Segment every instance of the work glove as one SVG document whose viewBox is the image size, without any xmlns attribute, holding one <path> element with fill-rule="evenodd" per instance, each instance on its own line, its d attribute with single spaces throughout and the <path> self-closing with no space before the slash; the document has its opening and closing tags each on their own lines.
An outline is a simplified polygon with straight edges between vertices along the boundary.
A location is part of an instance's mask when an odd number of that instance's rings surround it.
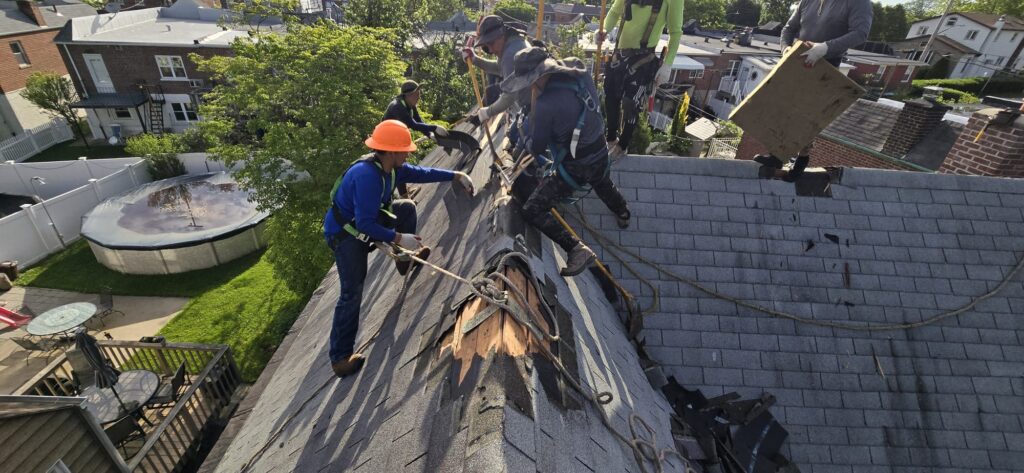
<svg viewBox="0 0 1024 473">
<path fill-rule="evenodd" d="M 671 77 L 672 64 L 663 64 L 659 69 L 656 74 L 655 79 L 655 84 L 668 84 Z"/>
<path fill-rule="evenodd" d="M 823 42 L 813 43 L 811 49 L 800 55 L 806 57 L 805 63 L 808 67 L 813 66 L 828 53 L 828 48 L 827 44 Z"/>
<path fill-rule="evenodd" d="M 462 187 L 469 195 L 471 198 L 474 194 L 474 184 L 471 178 L 466 173 L 460 172 L 455 172 L 452 180 L 453 184 Z"/>
<path fill-rule="evenodd" d="M 418 235 L 405 233 L 396 233 L 396 237 L 394 243 L 400 247 L 410 251 L 415 251 L 422 247 L 421 239 Z"/>
<path fill-rule="evenodd" d="M 472 114 L 468 117 L 468 121 L 475 126 L 479 126 L 489 118 L 490 118 L 489 112 L 487 106 L 482 108 L 478 109 L 476 113 Z"/>
<path fill-rule="evenodd" d="M 435 128 L 434 133 L 436 136 L 443 137 L 447 137 L 448 135 L 448 130 L 444 127 L 440 125 L 436 125 Z"/>
<path fill-rule="evenodd" d="M 466 46 L 461 51 L 463 61 L 473 61 L 476 57 L 475 51 L 472 47 Z"/>
</svg>

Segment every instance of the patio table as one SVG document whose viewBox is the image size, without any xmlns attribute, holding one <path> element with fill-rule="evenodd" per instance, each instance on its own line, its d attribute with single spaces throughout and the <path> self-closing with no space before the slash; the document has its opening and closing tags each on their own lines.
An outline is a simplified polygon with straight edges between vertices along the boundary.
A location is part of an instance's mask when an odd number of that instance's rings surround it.
<svg viewBox="0 0 1024 473">
<path fill-rule="evenodd" d="M 146 370 L 134 370 L 121 373 L 114 388 L 124 405 L 128 407 L 129 411 L 133 411 L 143 406 L 149 401 L 159 388 L 159 378 L 157 374 Z M 80 395 L 86 398 L 85 408 L 95 416 L 101 425 L 116 421 L 123 417 L 126 413 L 122 408 L 121 404 L 110 389 L 101 389 L 95 386 L 90 386 L 82 390 Z"/>
<path fill-rule="evenodd" d="M 77 302 L 60 306 L 47 311 L 33 318 L 26 327 L 27 333 L 37 336 L 47 336 L 70 331 L 83 324 L 96 314 L 97 309 L 94 304 L 86 302 Z"/>
</svg>

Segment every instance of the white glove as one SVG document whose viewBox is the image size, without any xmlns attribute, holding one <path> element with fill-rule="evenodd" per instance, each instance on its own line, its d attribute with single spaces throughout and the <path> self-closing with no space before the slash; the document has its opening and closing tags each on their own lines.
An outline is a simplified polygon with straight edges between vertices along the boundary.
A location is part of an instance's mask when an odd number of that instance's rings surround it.
<svg viewBox="0 0 1024 473">
<path fill-rule="evenodd" d="M 462 172 L 455 172 L 455 174 L 452 183 L 460 186 L 471 196 L 473 196 L 475 192 L 474 189 L 474 184 L 471 178 L 466 174 Z"/>
<path fill-rule="evenodd" d="M 461 52 L 463 61 L 472 61 L 476 56 L 474 49 L 470 47 L 464 47 Z"/>
<path fill-rule="evenodd" d="M 407 250 L 414 251 L 418 250 L 422 245 L 420 237 L 414 234 L 400 233 L 396 233 L 396 238 L 394 243 Z"/>
<path fill-rule="evenodd" d="M 478 117 L 481 123 L 486 122 L 491 116 L 489 112 L 489 107 L 483 107 L 479 108 L 476 114 Z"/>
<path fill-rule="evenodd" d="M 659 69 L 656 74 L 655 79 L 655 84 L 668 84 L 671 77 L 672 65 L 670 64 L 663 64 Z"/>
<path fill-rule="evenodd" d="M 448 133 L 447 129 L 440 125 L 436 125 L 436 127 L 434 131 L 434 134 L 441 137 L 447 137 Z"/>
<path fill-rule="evenodd" d="M 805 64 L 808 66 L 813 66 L 828 53 L 828 48 L 827 44 L 823 42 L 814 43 L 811 49 L 800 55 L 806 57 Z"/>
</svg>

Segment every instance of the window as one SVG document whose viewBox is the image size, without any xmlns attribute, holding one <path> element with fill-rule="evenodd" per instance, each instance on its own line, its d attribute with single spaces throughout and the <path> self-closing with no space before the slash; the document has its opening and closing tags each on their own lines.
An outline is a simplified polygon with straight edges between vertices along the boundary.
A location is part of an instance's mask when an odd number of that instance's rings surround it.
<svg viewBox="0 0 1024 473">
<path fill-rule="evenodd" d="M 198 121 L 198 117 L 194 105 L 188 101 L 183 103 L 171 103 L 171 105 L 175 121 L 183 123 L 189 123 Z"/>
<path fill-rule="evenodd" d="M 960 71 L 961 73 L 965 72 L 968 66 L 970 61 L 969 60 L 965 60 L 963 63 L 963 64 Z"/>
<path fill-rule="evenodd" d="M 20 41 L 13 41 L 9 43 L 9 44 L 13 54 L 15 58 L 21 67 L 27 67 L 31 64 L 24 49 Z"/>
<path fill-rule="evenodd" d="M 977 38 L 979 31 L 977 30 L 969 30 L 965 35 L 965 40 L 973 40 Z"/>
<path fill-rule="evenodd" d="M 949 17 L 946 22 L 946 26 L 953 26 L 956 24 L 957 20 L 957 18 L 955 17 Z"/>
<path fill-rule="evenodd" d="M 1011 43 L 1016 41 L 1019 35 L 1019 33 L 1013 33 L 1010 39 L 1010 41 Z"/>
<path fill-rule="evenodd" d="M 908 66 L 902 79 L 902 82 L 909 82 L 912 78 L 915 67 L 913 66 Z"/>
<path fill-rule="evenodd" d="M 918 36 L 925 35 L 928 33 L 928 29 L 930 29 L 926 26 L 922 26 L 918 28 L 917 33 Z"/>
<path fill-rule="evenodd" d="M 704 70 L 691 70 L 689 74 L 689 78 L 692 79 L 698 79 L 702 78 L 704 74 Z"/>
<path fill-rule="evenodd" d="M 726 75 L 731 77 L 735 77 L 738 73 L 741 61 L 737 60 L 730 60 L 729 63 L 729 67 L 728 71 Z"/>
<path fill-rule="evenodd" d="M 877 70 L 877 74 L 880 79 L 883 78 L 884 75 L 886 71 L 886 66 L 884 65 L 879 65 L 878 69 Z"/>
<path fill-rule="evenodd" d="M 116 118 L 124 119 L 131 118 L 131 111 L 126 108 L 114 108 L 114 114 Z"/>
<path fill-rule="evenodd" d="M 929 51 L 927 55 L 925 56 L 924 61 L 925 62 L 931 64 L 934 57 L 935 51 Z"/>
<path fill-rule="evenodd" d="M 997 57 L 995 61 L 995 65 L 1000 66 L 1003 64 L 1004 58 L 1005 57 Z"/>
<path fill-rule="evenodd" d="M 184 64 L 180 56 L 155 56 L 158 67 L 162 78 L 167 79 L 183 79 L 187 78 L 185 71 Z"/>
</svg>

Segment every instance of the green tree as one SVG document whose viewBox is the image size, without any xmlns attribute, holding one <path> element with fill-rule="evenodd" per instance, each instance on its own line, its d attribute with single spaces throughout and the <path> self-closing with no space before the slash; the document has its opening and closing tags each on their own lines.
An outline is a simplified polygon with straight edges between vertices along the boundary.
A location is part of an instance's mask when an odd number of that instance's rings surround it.
<svg viewBox="0 0 1024 473">
<path fill-rule="evenodd" d="M 878 2 L 872 3 L 873 13 L 873 18 L 871 31 L 869 35 L 869 39 L 877 41 L 897 41 L 905 38 L 909 28 L 906 11 L 902 5 L 885 6 Z"/>
<path fill-rule="evenodd" d="M 126 140 L 125 151 L 130 155 L 142 157 L 146 163 L 148 171 L 153 180 L 160 180 L 185 174 L 186 170 L 184 165 L 177 156 L 180 153 L 186 152 L 188 148 L 181 136 L 176 134 L 142 134 L 131 137 Z"/>
<path fill-rule="evenodd" d="M 70 80 L 58 74 L 49 72 L 34 72 L 26 80 L 26 87 L 19 93 L 22 97 L 38 107 L 52 117 L 59 117 L 65 120 L 68 124 L 73 126 L 76 136 L 83 141 L 88 149 L 88 141 L 83 132 L 76 110 L 70 106 L 78 100 L 78 96 Z"/>
<path fill-rule="evenodd" d="M 586 32 L 586 26 L 583 22 L 572 24 L 557 27 L 557 32 L 558 38 L 555 52 L 559 58 L 575 57 L 580 58 L 584 58 L 584 53 L 583 49 L 580 45 L 580 40 Z"/>
<path fill-rule="evenodd" d="M 752 0 L 735 0 L 728 6 L 726 19 L 729 23 L 742 26 L 757 26 L 761 9 L 760 5 Z"/>
<path fill-rule="evenodd" d="M 259 207 L 275 211 L 266 229 L 270 244 L 267 257 L 292 288 L 306 290 L 317 285 L 331 260 L 319 230 L 333 184 L 351 162 L 366 152 L 362 141 L 369 135 L 395 91 L 405 65 L 396 57 L 394 35 L 384 30 L 362 27 L 340 27 L 323 21 L 311 25 L 289 24 L 287 34 L 257 34 L 254 41 L 243 39 L 232 43 L 232 55 L 205 59 L 193 54 L 192 60 L 219 82 L 200 108 L 204 120 L 198 124 L 213 156 L 229 165 L 242 164 L 235 177 L 253 192 Z"/>
<path fill-rule="evenodd" d="M 453 53 L 461 43 L 461 37 L 454 35 L 439 37 L 435 37 L 429 45 L 419 51 L 412 57 L 412 78 L 421 84 L 424 93 L 417 108 L 433 117 L 450 122 L 462 117 L 475 103 L 474 95 L 466 64 L 461 60 L 461 55 Z"/>
<path fill-rule="evenodd" d="M 726 18 L 727 4 L 725 0 L 688 0 L 685 5 L 685 14 L 687 19 L 691 18 L 696 19 L 701 27 L 706 28 L 721 28 L 728 25 Z"/>
<path fill-rule="evenodd" d="M 417 9 L 418 3 L 402 0 L 349 0 L 343 8 L 345 23 L 349 25 L 384 28 L 396 28 L 401 32 L 410 31 L 412 24 L 413 12 Z"/>
<path fill-rule="evenodd" d="M 791 15 L 790 6 L 794 3 L 790 0 L 761 0 L 761 4 L 759 20 L 759 24 L 764 24 L 773 21 L 786 22 Z"/>
<path fill-rule="evenodd" d="M 494 14 L 500 16 L 505 20 L 514 19 L 524 23 L 528 23 L 536 21 L 538 13 L 537 8 L 522 0 L 499 0 L 495 5 L 494 10 Z"/>
<path fill-rule="evenodd" d="M 903 4 L 907 13 L 908 21 L 912 22 L 941 14 L 946 2 L 941 0 L 911 0 Z"/>
</svg>

